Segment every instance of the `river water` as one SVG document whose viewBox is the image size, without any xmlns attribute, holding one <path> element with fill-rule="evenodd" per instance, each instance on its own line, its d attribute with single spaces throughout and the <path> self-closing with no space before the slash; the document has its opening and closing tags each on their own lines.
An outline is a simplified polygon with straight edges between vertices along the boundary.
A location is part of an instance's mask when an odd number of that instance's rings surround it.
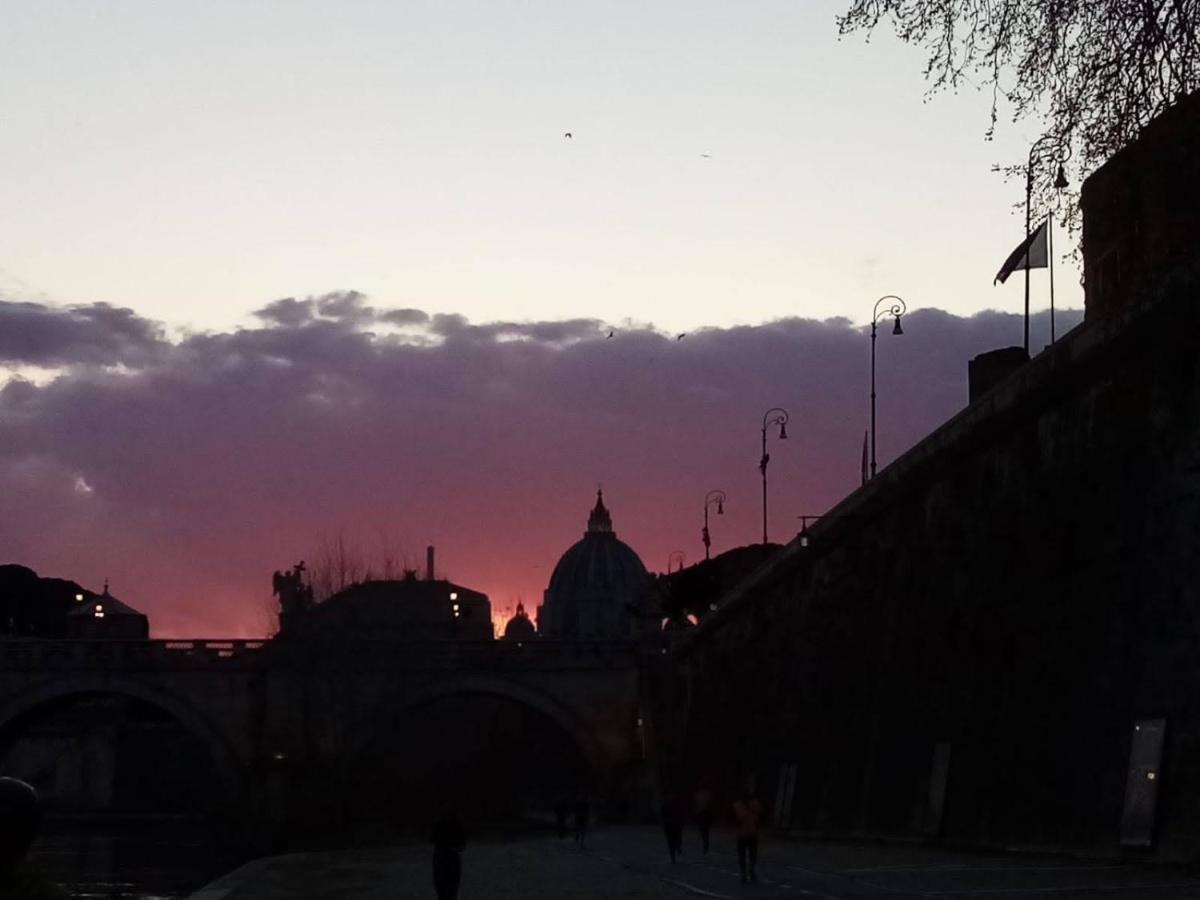
<svg viewBox="0 0 1200 900">
<path fill-rule="evenodd" d="M 93 900 L 174 900 L 185 897 L 244 861 L 228 849 L 222 849 L 209 833 L 179 826 L 139 826 L 135 827 L 67 826 L 52 824 L 44 828 L 31 853 L 31 861 L 41 874 L 64 887 L 73 898 Z"/>
</svg>

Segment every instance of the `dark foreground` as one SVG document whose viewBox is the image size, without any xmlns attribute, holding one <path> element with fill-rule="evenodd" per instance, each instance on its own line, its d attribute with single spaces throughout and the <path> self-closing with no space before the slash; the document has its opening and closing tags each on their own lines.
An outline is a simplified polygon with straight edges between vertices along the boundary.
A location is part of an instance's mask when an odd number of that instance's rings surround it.
<svg viewBox="0 0 1200 900">
<path fill-rule="evenodd" d="M 171 900 L 184 897 L 239 862 L 237 854 L 218 846 L 209 833 L 173 824 L 120 827 L 48 822 L 35 843 L 30 860 L 42 875 L 60 885 L 76 900 Z"/>
<path fill-rule="evenodd" d="M 1200 876 L 1189 871 L 1130 862 L 961 853 L 906 846 L 769 840 L 762 845 L 758 885 L 740 885 L 731 834 L 715 835 L 711 853 L 702 858 L 694 834 L 685 835 L 685 858 L 674 866 L 666 861 L 665 843 L 659 830 L 647 827 L 603 828 L 588 838 L 586 851 L 579 852 L 571 842 L 548 838 L 525 838 L 509 842 L 491 840 L 470 845 L 465 854 L 461 900 L 645 898 L 698 897 L 816 898 L 822 900 L 861 898 L 971 898 L 1005 900 L 1084 898 L 1174 900 L 1200 897 Z M 419 843 L 386 849 L 300 854 L 257 860 L 193 895 L 192 900 L 281 900 L 285 898 L 325 898 L 374 900 L 433 897 L 429 849 Z"/>
</svg>

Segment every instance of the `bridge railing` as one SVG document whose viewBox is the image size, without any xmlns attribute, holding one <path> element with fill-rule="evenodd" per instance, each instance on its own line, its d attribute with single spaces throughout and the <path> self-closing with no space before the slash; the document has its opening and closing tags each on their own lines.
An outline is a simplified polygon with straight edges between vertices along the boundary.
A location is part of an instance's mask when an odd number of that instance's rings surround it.
<svg viewBox="0 0 1200 900">
<path fill-rule="evenodd" d="M 357 667 L 414 668 L 526 669 L 531 668 L 598 668 L 627 665 L 644 645 L 634 641 L 563 641 L 538 639 L 529 641 L 481 640 L 405 641 L 349 637 L 304 642 L 233 639 L 76 640 L 0 639 L 0 670 L 45 669 L 199 669 L 255 667 L 277 662 L 352 662 Z"/>
<path fill-rule="evenodd" d="M 225 664 L 239 665 L 251 658 L 267 643 L 263 640 L 224 639 L 206 640 L 6 640 L 0 640 L 0 669 L 66 669 L 163 667 L 208 668 Z"/>
</svg>

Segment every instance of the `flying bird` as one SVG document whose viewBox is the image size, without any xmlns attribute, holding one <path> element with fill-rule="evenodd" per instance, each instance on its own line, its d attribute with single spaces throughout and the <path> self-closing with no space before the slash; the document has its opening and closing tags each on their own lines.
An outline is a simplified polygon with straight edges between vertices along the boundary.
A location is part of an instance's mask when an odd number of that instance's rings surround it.
<svg viewBox="0 0 1200 900">
<path fill-rule="evenodd" d="M 571 132 L 567 132 L 565 133 L 564 134 L 564 138 L 567 139 L 573 139 L 573 136 Z"/>
<path fill-rule="evenodd" d="M 610 330 L 610 331 L 607 336 L 606 339 L 610 339 L 614 338 L 615 330 Z"/>
<path fill-rule="evenodd" d="M 676 336 L 676 341 L 681 341 L 685 336 L 686 338 L 686 333 L 681 333 Z"/>
<path fill-rule="evenodd" d="M 705 159 L 711 158 L 711 154 L 706 153 L 702 153 L 699 155 L 703 158 L 707 158 Z"/>
</svg>

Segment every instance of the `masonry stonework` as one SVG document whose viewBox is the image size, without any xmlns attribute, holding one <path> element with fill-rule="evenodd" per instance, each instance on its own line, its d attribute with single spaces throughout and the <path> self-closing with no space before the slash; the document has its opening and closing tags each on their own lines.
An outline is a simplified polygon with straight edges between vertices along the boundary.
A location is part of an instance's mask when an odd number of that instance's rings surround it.
<svg viewBox="0 0 1200 900">
<path fill-rule="evenodd" d="M 671 651 L 675 685 L 661 693 L 677 732 L 665 739 L 667 765 L 723 777 L 728 792 L 741 777 L 756 776 L 767 800 L 785 799 L 776 825 L 829 833 L 919 836 L 986 844 L 1118 848 L 1135 722 L 1165 717 L 1168 727 L 1158 786 L 1156 845 L 1167 855 L 1192 855 L 1200 845 L 1200 568 L 1200 283 L 1195 277 L 1200 228 L 1184 240 L 1178 223 L 1199 221 L 1200 195 L 1138 197 L 1144 186 L 1162 181 L 1127 167 L 1156 165 L 1157 136 L 1093 176 L 1084 190 L 1084 213 L 1094 217 L 1109 186 L 1121 193 L 1109 210 L 1131 205 L 1146 212 L 1137 230 L 1112 221 L 1103 247 L 1093 218 L 1084 231 L 1089 276 L 1108 253 L 1128 253 L 1124 280 L 1089 289 L 1087 322 L 999 383 L 810 527 L 807 548 L 795 540 L 724 598 L 719 609 Z M 1194 96 L 1169 123 L 1168 136 L 1197 133 L 1200 105 Z M 1176 177 L 1196 185 L 1200 153 Z M 1170 201 L 1168 221 L 1155 221 L 1155 208 Z M 794 779 L 794 791 L 778 790 L 784 779 Z"/>
</svg>

